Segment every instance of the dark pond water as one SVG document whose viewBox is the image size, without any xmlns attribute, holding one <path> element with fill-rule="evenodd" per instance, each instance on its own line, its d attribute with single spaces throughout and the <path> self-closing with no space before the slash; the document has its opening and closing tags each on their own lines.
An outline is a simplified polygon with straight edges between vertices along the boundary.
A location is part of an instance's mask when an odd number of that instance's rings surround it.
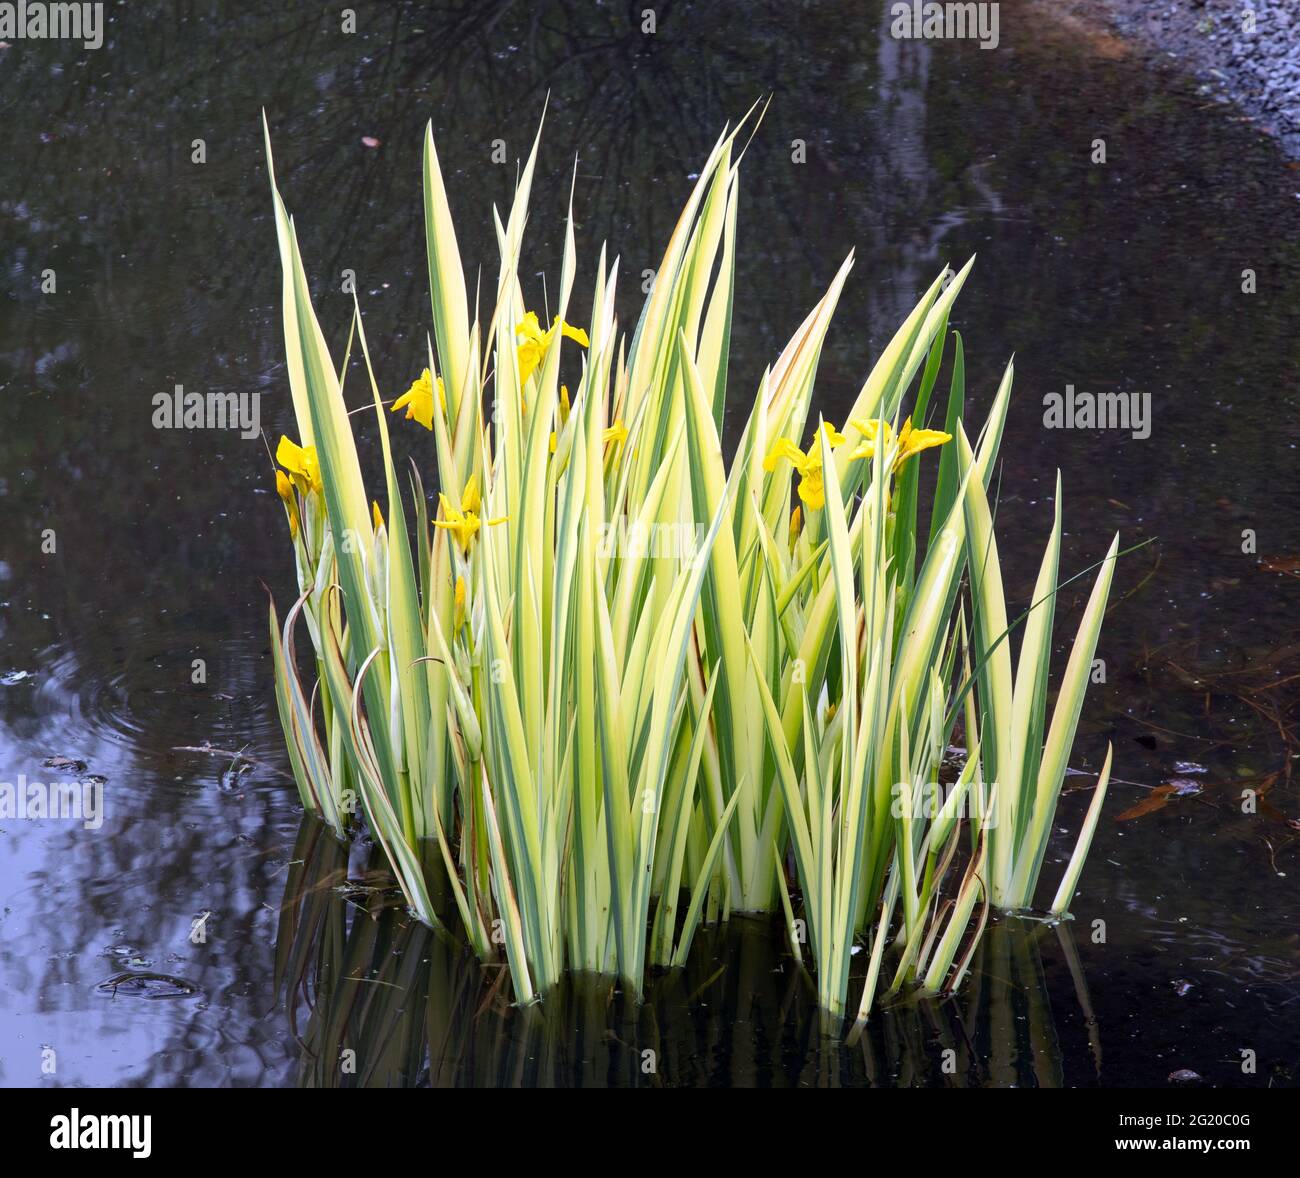
<svg viewBox="0 0 1300 1178">
<path fill-rule="evenodd" d="M 0 821 L 0 1084 L 17 1085 L 543 1084 L 548 1085 L 1158 1085 L 1185 1068 L 1218 1085 L 1290 1085 L 1300 1080 L 1300 796 L 1292 779 L 1300 677 L 1300 489 L 1296 486 L 1300 176 L 1250 124 L 1112 44 L 1054 24 L 1049 5 L 1003 3 L 1000 49 L 892 41 L 880 3 L 661 4 L 653 37 L 632 4 L 358 4 L 359 32 L 345 36 L 318 6 L 115 5 L 104 49 L 23 41 L 0 51 L 0 781 L 102 776 L 104 822 Z M 492 261 L 490 202 L 508 198 L 514 169 L 489 163 L 494 138 L 523 154 L 549 91 L 551 104 L 529 238 L 536 270 L 555 272 L 573 155 L 583 257 L 607 240 L 631 275 L 655 265 L 691 178 L 722 125 L 767 93 L 773 104 L 744 161 L 732 401 L 741 402 L 852 247 L 858 256 L 821 364 L 819 409 L 838 419 L 903 314 L 943 263 L 980 255 L 953 320 L 966 339 L 970 397 L 979 413 L 1014 351 L 1018 390 L 1002 451 L 1002 550 L 1018 596 L 1027 596 L 1061 468 L 1071 568 L 1095 561 L 1115 530 L 1148 545 L 1121 564 L 1101 645 L 1108 681 L 1092 689 L 1073 763 L 1086 775 L 1116 743 L 1113 792 L 1067 929 L 1003 920 L 984 943 L 971 984 L 951 1002 L 887 1010 L 852 1048 L 823 1039 L 809 989 L 764 923 L 744 920 L 702 937 L 690 969 L 657 981 L 641 1010 L 577 981 L 540 1010 L 513 1011 L 498 992 L 500 978 L 386 904 L 377 867 L 302 825 L 273 713 L 263 581 L 285 602 L 292 578 L 263 443 L 223 431 L 155 431 L 151 398 L 162 390 L 259 391 L 266 433 L 293 432 L 278 322 L 279 272 L 259 135 L 264 106 L 326 329 L 341 343 L 348 313 L 339 271 L 356 270 L 382 385 L 399 392 L 420 368 L 429 312 L 420 218 L 419 137 L 432 116 L 469 265 Z M 1065 389 L 1150 393 L 1151 436 L 1043 428 L 1042 398 Z M 1092 777 L 1080 775 L 1057 825 L 1075 830 Z M 1263 792 L 1257 814 L 1241 813 L 1244 788 Z M 357 1073 L 339 1074 L 343 1048 L 358 1051 Z M 44 767 L 56 755 L 85 762 L 84 771 Z"/>
</svg>

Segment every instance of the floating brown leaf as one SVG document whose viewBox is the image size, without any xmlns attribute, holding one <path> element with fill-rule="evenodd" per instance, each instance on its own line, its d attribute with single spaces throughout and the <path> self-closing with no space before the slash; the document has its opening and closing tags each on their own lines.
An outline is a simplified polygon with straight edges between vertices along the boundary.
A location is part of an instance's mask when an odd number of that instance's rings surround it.
<svg viewBox="0 0 1300 1178">
<path fill-rule="evenodd" d="M 1153 788 L 1146 798 L 1118 815 L 1115 821 L 1125 821 L 1140 817 L 1163 808 L 1179 793 L 1174 785 L 1165 784 Z"/>
</svg>

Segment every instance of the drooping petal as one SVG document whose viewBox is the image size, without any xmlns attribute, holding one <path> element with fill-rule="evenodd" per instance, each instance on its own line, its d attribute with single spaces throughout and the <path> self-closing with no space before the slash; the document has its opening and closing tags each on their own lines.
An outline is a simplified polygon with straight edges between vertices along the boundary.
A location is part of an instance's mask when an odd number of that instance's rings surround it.
<svg viewBox="0 0 1300 1178">
<path fill-rule="evenodd" d="M 590 346 L 588 335 L 584 330 L 569 324 L 557 316 L 553 328 L 558 325 L 562 335 L 578 343 L 585 348 Z"/>
<path fill-rule="evenodd" d="M 773 443 L 763 462 L 764 470 L 770 473 L 775 470 L 777 462 L 782 458 L 789 460 L 798 469 L 803 469 L 806 464 L 806 457 L 801 449 L 787 437 L 779 437 Z"/>
<path fill-rule="evenodd" d="M 843 444 L 846 440 L 845 436 L 835 429 L 832 423 L 828 422 L 824 422 L 822 428 L 832 447 L 836 447 Z"/>
<path fill-rule="evenodd" d="M 546 343 L 541 340 L 528 339 L 518 347 L 518 360 L 519 374 L 521 385 L 526 382 L 543 360 L 547 349 Z"/>
<path fill-rule="evenodd" d="M 803 474 L 798 487 L 798 493 L 801 500 L 812 510 L 821 510 L 824 506 L 825 501 L 822 469 L 818 467 Z"/>
</svg>

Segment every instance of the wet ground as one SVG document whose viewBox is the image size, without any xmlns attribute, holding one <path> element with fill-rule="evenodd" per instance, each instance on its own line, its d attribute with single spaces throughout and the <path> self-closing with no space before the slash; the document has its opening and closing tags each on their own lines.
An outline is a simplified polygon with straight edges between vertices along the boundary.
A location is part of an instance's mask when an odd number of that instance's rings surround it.
<svg viewBox="0 0 1300 1178">
<path fill-rule="evenodd" d="M 243 4 L 114 11 L 103 49 L 24 41 L 0 50 L 0 521 L 0 782 L 102 779 L 103 824 L 0 819 L 0 1082 L 7 1085 L 572 1084 L 1166 1085 L 1183 1068 L 1220 1085 L 1293 1085 L 1300 1077 L 1300 787 L 1293 780 L 1300 677 L 1300 490 L 1296 489 L 1300 176 L 1257 128 L 1111 38 L 1044 21 L 1041 5 L 1003 3 L 1000 46 L 892 40 L 882 4 L 823 4 L 812 10 L 765 4 L 660 4 L 652 36 L 619 4 L 362 5 L 351 36 L 310 6 L 252 18 Z M 494 139 L 524 154 L 548 91 L 551 99 L 529 239 L 534 270 L 555 272 L 574 153 L 582 257 L 607 240 L 632 276 L 655 265 L 694 172 L 723 124 L 767 93 L 774 101 L 743 166 L 732 404 L 742 403 L 851 247 L 858 257 L 822 360 L 818 409 L 838 420 L 890 333 L 941 264 L 980 254 L 953 318 L 966 343 L 969 397 L 979 415 L 1013 351 L 1018 373 L 1001 477 L 1002 558 L 1020 598 L 1029 593 L 1061 468 L 1070 569 L 1092 563 L 1118 529 L 1126 543 L 1154 540 L 1121 564 L 1101 642 L 1107 681 L 1091 688 L 1058 828 L 1075 830 L 1107 740 L 1115 742 L 1115 782 L 1067 928 L 1002 921 L 984 944 L 971 985 L 952 1002 L 888 1010 L 853 1047 L 824 1040 L 809 988 L 764 922 L 739 921 L 702 939 L 689 969 L 658 981 L 640 1011 L 579 979 L 541 1011 L 517 1012 L 460 948 L 389 909 L 375 865 L 302 825 L 273 710 L 263 582 L 284 602 L 293 578 L 264 445 L 228 430 L 155 430 L 152 397 L 169 390 L 261 392 L 261 426 L 272 439 L 293 426 L 281 355 L 278 264 L 260 138 L 264 107 L 326 331 L 341 342 L 349 311 L 339 273 L 355 269 L 381 385 L 399 392 L 421 368 L 428 314 L 419 189 L 420 136 L 432 116 L 468 265 L 492 260 L 490 202 L 507 199 L 515 170 L 490 163 Z M 1150 394 L 1151 433 L 1043 428 L 1044 395 L 1076 390 Z M 1082 591 L 1061 603 L 1065 636 Z M 336 1064 L 345 1047 L 359 1052 L 355 1073 Z"/>
</svg>

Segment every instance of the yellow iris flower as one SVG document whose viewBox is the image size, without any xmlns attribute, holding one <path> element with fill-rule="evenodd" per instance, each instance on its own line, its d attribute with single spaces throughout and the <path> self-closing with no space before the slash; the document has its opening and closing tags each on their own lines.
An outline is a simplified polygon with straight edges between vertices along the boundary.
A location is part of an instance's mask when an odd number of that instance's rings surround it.
<svg viewBox="0 0 1300 1178">
<path fill-rule="evenodd" d="M 893 469 L 897 469 L 909 458 L 927 449 L 939 446 L 951 440 L 952 435 L 942 431 L 913 428 L 909 416 L 895 439 L 890 423 L 882 419 L 851 419 L 850 423 L 865 439 L 857 445 L 851 453 L 853 459 L 873 459 L 877 444 L 883 445 L 887 454 L 891 448 L 897 447 L 892 462 Z"/>
<path fill-rule="evenodd" d="M 557 331 L 563 336 L 570 338 L 584 347 L 589 347 L 589 339 L 585 331 L 569 324 L 557 316 L 549 330 L 543 332 L 535 312 L 527 312 L 523 320 L 515 328 L 516 336 L 522 336 L 523 340 L 517 346 L 519 372 L 521 385 L 525 383 L 533 372 L 540 366 L 554 340 Z"/>
<path fill-rule="evenodd" d="M 621 420 L 616 420 L 612 425 L 603 431 L 602 440 L 605 444 L 611 443 L 620 444 L 626 441 L 629 433 L 627 428 Z"/>
<path fill-rule="evenodd" d="M 418 379 L 413 382 L 407 391 L 393 402 L 389 412 L 395 412 L 406 407 L 406 420 L 415 420 L 427 429 L 432 430 L 433 398 L 435 384 L 430 371 L 427 367 Z M 443 380 L 440 376 L 436 381 L 437 394 L 443 413 L 446 414 L 446 394 Z"/>
<path fill-rule="evenodd" d="M 763 462 L 764 469 L 770 473 L 774 470 L 778 461 L 783 458 L 789 460 L 801 477 L 798 489 L 799 498 L 811 509 L 819 510 L 825 506 L 820 439 L 815 437 L 807 452 L 802 451 L 790 438 L 780 437 L 774 442 Z M 828 422 L 824 422 L 822 428 L 832 447 L 843 444 L 846 439 Z"/>
<path fill-rule="evenodd" d="M 294 485 L 305 495 L 310 491 L 322 492 L 323 486 L 316 447 L 300 447 L 283 435 L 277 447 L 276 460 L 293 478 Z"/>
<path fill-rule="evenodd" d="M 468 554 L 473 539 L 484 523 L 491 526 L 505 522 L 509 517 L 504 516 L 482 521 L 478 515 L 481 499 L 476 474 L 466 484 L 459 509 L 452 504 L 445 494 L 439 493 L 443 519 L 434 521 L 434 527 L 451 531 L 459 544 L 463 553 Z"/>
</svg>

